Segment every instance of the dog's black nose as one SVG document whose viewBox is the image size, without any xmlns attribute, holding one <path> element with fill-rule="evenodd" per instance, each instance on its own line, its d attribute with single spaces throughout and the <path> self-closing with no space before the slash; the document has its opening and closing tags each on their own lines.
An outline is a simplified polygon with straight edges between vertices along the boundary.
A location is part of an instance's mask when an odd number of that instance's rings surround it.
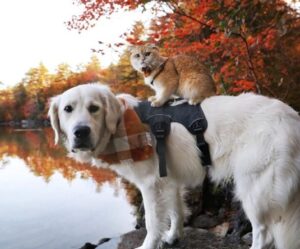
<svg viewBox="0 0 300 249">
<path fill-rule="evenodd" d="M 90 135 L 91 131 L 90 127 L 86 126 L 77 126 L 76 128 L 75 126 L 74 133 L 75 137 L 81 139 L 86 138 Z"/>
</svg>

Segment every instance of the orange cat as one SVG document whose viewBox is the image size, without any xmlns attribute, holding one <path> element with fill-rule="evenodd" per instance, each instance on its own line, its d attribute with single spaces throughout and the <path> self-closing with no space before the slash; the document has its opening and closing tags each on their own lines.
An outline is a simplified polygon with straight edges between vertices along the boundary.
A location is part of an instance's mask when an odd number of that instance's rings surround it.
<svg viewBox="0 0 300 249">
<path fill-rule="evenodd" d="M 177 95 L 186 99 L 193 105 L 200 103 L 205 98 L 216 94 L 216 88 L 213 80 L 207 68 L 194 57 L 185 55 L 179 55 L 167 58 L 160 55 L 157 47 L 150 45 L 146 45 L 144 46 L 139 46 L 131 48 L 131 63 L 133 67 L 144 75 L 145 83 L 155 90 L 156 95 L 149 98 L 152 106 L 162 106 L 165 102 L 169 100 L 172 95 Z"/>
</svg>

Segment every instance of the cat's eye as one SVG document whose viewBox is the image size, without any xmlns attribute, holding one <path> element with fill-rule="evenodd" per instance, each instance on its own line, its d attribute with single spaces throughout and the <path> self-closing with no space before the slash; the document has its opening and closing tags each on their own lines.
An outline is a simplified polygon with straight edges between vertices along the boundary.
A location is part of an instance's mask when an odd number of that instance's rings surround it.
<svg viewBox="0 0 300 249">
<path fill-rule="evenodd" d="M 145 56 L 149 57 L 147 56 L 150 56 L 151 52 L 147 52 L 146 51 Z"/>
<path fill-rule="evenodd" d="M 73 107 L 71 105 L 67 105 L 66 107 L 65 105 L 64 111 L 68 112 L 66 113 L 71 113 L 73 111 Z"/>
<path fill-rule="evenodd" d="M 90 113 L 94 113 L 98 111 L 99 110 L 99 106 L 95 105 L 90 105 L 88 108 L 88 109 Z"/>
<path fill-rule="evenodd" d="M 140 56 L 140 54 L 135 54 L 134 57 L 139 58 Z"/>
</svg>

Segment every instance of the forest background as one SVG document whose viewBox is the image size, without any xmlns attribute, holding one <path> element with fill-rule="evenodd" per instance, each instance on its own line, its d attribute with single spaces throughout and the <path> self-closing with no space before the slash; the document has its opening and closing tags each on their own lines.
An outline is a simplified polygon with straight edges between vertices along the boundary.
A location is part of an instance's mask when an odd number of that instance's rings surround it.
<svg viewBox="0 0 300 249">
<path fill-rule="evenodd" d="M 215 80 L 219 94 L 228 94 L 233 95 L 250 91 L 280 99 L 300 112 L 300 24 L 299 11 L 292 8 L 283 0 L 190 0 L 177 1 L 169 0 L 152 1 L 148 0 L 77 0 L 76 4 L 83 6 L 83 12 L 69 20 L 67 27 L 81 32 L 94 26 L 101 16 L 120 11 L 127 11 L 149 6 L 156 17 L 151 20 L 150 26 L 145 27 L 142 22 L 137 22 L 130 31 L 126 31 L 122 36 L 124 42 L 113 44 L 106 44 L 99 41 L 99 47 L 91 48 L 96 53 L 104 53 L 109 50 L 123 51 L 118 62 L 103 69 L 97 55 L 93 56 L 88 63 L 80 65 L 74 70 L 67 64 L 58 65 L 55 73 L 50 73 L 46 66 L 41 63 L 38 67 L 30 68 L 22 80 L 17 85 L 0 91 L 0 120 L 2 124 L 13 121 L 18 122 L 22 120 L 46 120 L 49 98 L 56 95 L 69 88 L 81 84 L 100 81 L 110 86 L 115 93 L 126 92 L 143 99 L 150 95 L 151 91 L 143 82 L 143 78 L 131 67 L 127 47 L 131 45 L 141 45 L 147 43 L 156 44 L 165 56 L 170 56 L 181 53 L 191 54 L 208 66 Z"/>
</svg>

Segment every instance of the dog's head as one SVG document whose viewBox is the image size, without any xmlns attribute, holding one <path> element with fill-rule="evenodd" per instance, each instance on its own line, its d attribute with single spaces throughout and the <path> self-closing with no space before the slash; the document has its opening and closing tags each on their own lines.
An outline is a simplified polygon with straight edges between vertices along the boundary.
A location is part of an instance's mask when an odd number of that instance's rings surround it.
<svg viewBox="0 0 300 249">
<path fill-rule="evenodd" d="M 116 132 L 118 122 L 121 116 L 121 106 L 118 100 L 111 92 L 108 87 L 98 84 L 88 84 L 86 85 L 82 85 L 69 89 L 62 94 L 51 99 L 50 107 L 48 115 L 49 115 L 52 127 L 55 133 L 55 141 L 56 145 L 62 138 L 68 151 L 73 154 L 80 154 L 78 155 L 90 154 L 94 152 L 105 149 L 111 135 Z"/>
</svg>

